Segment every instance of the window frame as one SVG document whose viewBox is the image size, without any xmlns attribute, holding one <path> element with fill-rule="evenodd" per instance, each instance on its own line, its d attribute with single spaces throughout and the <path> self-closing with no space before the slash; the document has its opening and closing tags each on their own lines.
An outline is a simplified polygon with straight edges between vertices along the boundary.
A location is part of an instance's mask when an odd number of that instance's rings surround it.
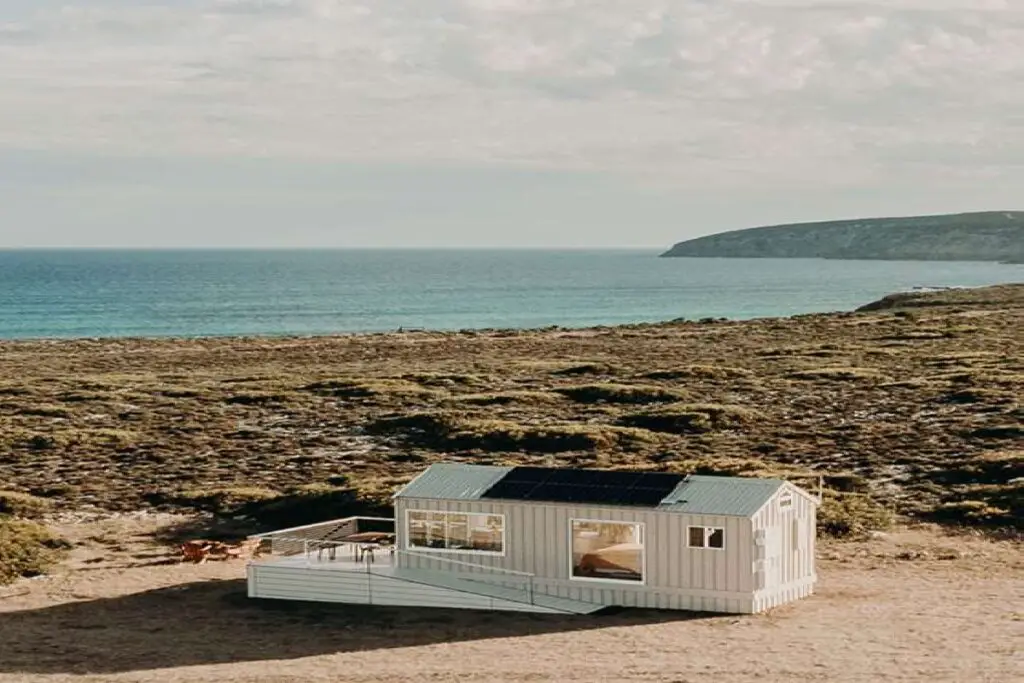
<svg viewBox="0 0 1024 683">
<path fill-rule="evenodd" d="M 636 521 L 570 517 L 568 521 L 568 575 L 570 581 L 588 582 L 626 586 L 647 586 L 647 578 L 646 526 L 644 522 Z M 574 574 L 575 565 L 574 560 L 574 526 L 578 522 L 601 524 L 612 524 L 637 527 L 639 531 L 641 550 L 641 579 L 637 581 L 626 579 L 622 579 L 595 577 L 581 577 Z"/>
<path fill-rule="evenodd" d="M 404 550 L 417 553 L 464 554 L 494 556 L 505 557 L 507 548 L 507 541 L 506 514 L 499 513 L 453 510 L 428 510 L 416 508 L 409 508 L 404 511 L 405 536 L 404 543 Z M 449 525 L 448 516 L 453 515 L 463 515 L 467 517 L 467 527 L 469 516 L 497 517 L 501 519 L 501 551 L 471 549 L 435 548 L 411 544 L 411 516 L 414 512 L 428 515 L 435 514 L 445 515 L 444 526 L 445 524 L 446 542 Z M 428 518 L 426 522 L 428 526 L 432 521 Z"/>
<path fill-rule="evenodd" d="M 794 503 L 793 494 L 789 491 L 785 491 L 778 497 L 778 504 L 779 508 L 792 508 Z"/>
<path fill-rule="evenodd" d="M 723 551 L 726 549 L 725 538 L 725 527 L 716 527 L 697 525 L 687 525 L 687 547 L 693 549 Z M 691 534 L 693 529 L 703 529 L 703 545 L 693 545 Z M 710 538 L 714 533 L 721 531 L 722 541 L 722 545 L 719 547 L 709 545 Z"/>
</svg>

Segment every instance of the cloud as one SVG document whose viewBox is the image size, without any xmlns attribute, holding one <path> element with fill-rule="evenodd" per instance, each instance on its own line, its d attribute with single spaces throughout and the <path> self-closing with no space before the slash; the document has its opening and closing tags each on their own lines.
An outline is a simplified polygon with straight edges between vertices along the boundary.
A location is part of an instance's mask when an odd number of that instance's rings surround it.
<svg viewBox="0 0 1024 683">
<path fill-rule="evenodd" d="M 0 9 L 0 146 L 131 154 L 244 156 L 472 164 L 515 164 L 572 169 L 624 171 L 674 183 L 717 185 L 778 182 L 850 185 L 928 177 L 939 183 L 1024 174 L 1024 6 L 1014 0 L 687 0 L 152 0 L 144 5 L 123 0 L 99 0 L 83 5 L 15 0 L 11 9 Z"/>
</svg>

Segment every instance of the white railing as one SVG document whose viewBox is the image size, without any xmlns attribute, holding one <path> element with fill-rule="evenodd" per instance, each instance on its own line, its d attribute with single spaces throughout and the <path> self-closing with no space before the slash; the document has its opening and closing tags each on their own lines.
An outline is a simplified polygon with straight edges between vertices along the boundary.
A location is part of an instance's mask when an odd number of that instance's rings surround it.
<svg viewBox="0 0 1024 683">
<path fill-rule="evenodd" d="M 280 556 L 304 554 L 308 556 L 309 550 L 308 541 L 315 541 L 322 544 L 331 543 L 338 545 L 346 545 L 340 539 L 362 531 L 361 522 L 368 522 L 378 526 L 386 526 L 389 522 L 393 528 L 394 522 L 392 518 L 356 516 L 283 529 L 250 536 L 251 539 L 259 539 L 269 546 L 269 554 Z"/>
<path fill-rule="evenodd" d="M 497 590 L 512 591 L 521 594 L 511 598 L 534 604 L 534 573 L 527 572 L 480 564 L 462 560 L 458 560 L 427 552 L 404 550 L 399 549 L 394 551 L 398 557 L 415 560 L 415 563 L 402 563 L 406 566 L 415 565 L 409 568 L 439 573 L 460 581 L 467 581 L 485 585 Z M 432 564 L 440 565 L 444 568 L 431 567 Z"/>
<path fill-rule="evenodd" d="M 465 582 L 475 583 L 472 593 L 534 604 L 534 573 L 526 572 L 454 559 L 427 552 L 401 550 L 389 545 L 282 535 L 286 530 L 260 536 L 271 543 L 270 556 L 263 561 L 274 562 L 274 556 L 304 557 L 306 566 L 313 568 L 365 572 L 372 575 L 391 577 L 413 582 L 417 581 L 416 573 L 396 577 L 393 569 L 399 558 L 405 558 L 404 568 L 413 569 L 425 584 L 466 592 Z M 354 557 L 338 557 L 347 548 L 351 548 Z"/>
</svg>

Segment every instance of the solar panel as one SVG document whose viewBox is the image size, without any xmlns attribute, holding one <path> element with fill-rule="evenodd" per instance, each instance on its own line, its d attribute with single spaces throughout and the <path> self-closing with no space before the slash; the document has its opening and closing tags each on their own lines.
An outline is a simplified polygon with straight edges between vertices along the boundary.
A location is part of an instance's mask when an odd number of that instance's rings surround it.
<svg viewBox="0 0 1024 683">
<path fill-rule="evenodd" d="M 553 468 L 530 466 L 520 466 L 512 468 L 500 481 L 509 481 L 538 483 L 547 479 L 552 474 Z"/>
<path fill-rule="evenodd" d="M 487 490 L 483 496 L 487 498 L 497 498 L 515 500 L 524 500 L 529 499 L 529 494 L 537 485 L 534 483 L 525 483 L 521 482 L 501 480 Z"/>
<path fill-rule="evenodd" d="M 482 497 L 491 499 L 528 500 L 616 505 L 655 506 L 669 494 L 684 477 L 678 474 L 533 467 L 516 467 L 483 493 Z"/>
<path fill-rule="evenodd" d="M 668 487 L 675 488 L 683 477 L 677 474 L 660 472 L 644 472 L 635 487 L 652 488 L 663 488 Z"/>
<path fill-rule="evenodd" d="M 672 489 L 666 490 L 660 489 L 634 488 L 629 490 L 630 503 L 634 505 L 651 506 L 655 506 L 661 502 Z"/>
</svg>

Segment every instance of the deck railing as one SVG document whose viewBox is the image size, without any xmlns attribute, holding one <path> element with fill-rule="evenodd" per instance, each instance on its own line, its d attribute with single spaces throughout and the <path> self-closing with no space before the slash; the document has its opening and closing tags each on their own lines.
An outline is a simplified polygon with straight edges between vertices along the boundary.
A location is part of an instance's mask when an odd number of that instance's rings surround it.
<svg viewBox="0 0 1024 683">
<path fill-rule="evenodd" d="M 301 556 L 310 568 L 332 568 L 394 578 L 467 592 L 466 581 L 473 585 L 472 592 L 493 597 L 534 604 L 534 574 L 445 557 L 426 552 L 400 550 L 391 545 L 367 544 L 341 540 L 328 540 L 321 534 L 325 530 L 346 535 L 345 530 L 352 528 L 341 523 L 348 519 L 265 534 L 257 536 L 270 541 L 269 556 L 255 562 L 272 562 L 275 556 Z M 415 571 L 397 577 L 394 569 L 400 558 L 408 560 L 400 564 Z M 295 530 L 303 531 L 307 535 L 291 535 Z"/>
<path fill-rule="evenodd" d="M 461 591 L 467 591 L 467 582 L 474 586 L 471 592 L 530 604 L 534 604 L 534 573 L 514 570 L 455 559 L 424 552 L 395 549 L 391 557 L 391 562 L 413 571 L 400 577 L 414 582 L 418 576 L 426 583 Z M 366 572 L 392 575 L 390 571 L 372 562 L 363 562 Z M 406 561 L 395 562 L 400 558 Z"/>
<path fill-rule="evenodd" d="M 394 518 L 354 516 L 345 518 L 288 528 L 250 536 L 250 538 L 263 540 L 264 548 L 272 555 L 282 556 L 304 554 L 308 555 L 313 541 L 313 550 L 320 552 L 321 548 L 344 545 L 339 539 L 364 531 L 394 531 Z"/>
</svg>

